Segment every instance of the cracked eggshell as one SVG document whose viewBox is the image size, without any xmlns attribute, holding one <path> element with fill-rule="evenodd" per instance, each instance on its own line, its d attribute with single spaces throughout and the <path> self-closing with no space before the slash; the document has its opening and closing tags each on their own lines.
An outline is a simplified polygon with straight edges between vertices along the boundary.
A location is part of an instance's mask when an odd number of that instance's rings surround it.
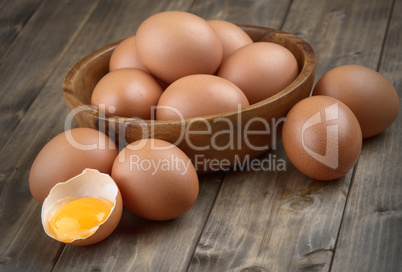
<svg viewBox="0 0 402 272">
<path fill-rule="evenodd" d="M 93 244 L 99 242 L 109 236 L 116 228 L 121 218 L 123 206 L 122 202 L 122 198 L 118 187 L 114 181 L 109 175 L 101 173 L 97 170 L 91 169 L 85 169 L 82 173 L 65 182 L 58 183 L 53 187 L 43 204 L 41 214 L 42 220 L 42 224 L 47 235 L 57 240 L 53 234 L 49 224 L 50 219 L 54 213 L 67 202 L 62 199 L 71 198 L 79 198 L 92 197 L 104 199 L 111 201 L 113 203 L 113 207 L 107 219 L 96 228 L 95 232 L 85 239 L 77 239 L 72 242 L 71 245 L 83 246 Z"/>
</svg>

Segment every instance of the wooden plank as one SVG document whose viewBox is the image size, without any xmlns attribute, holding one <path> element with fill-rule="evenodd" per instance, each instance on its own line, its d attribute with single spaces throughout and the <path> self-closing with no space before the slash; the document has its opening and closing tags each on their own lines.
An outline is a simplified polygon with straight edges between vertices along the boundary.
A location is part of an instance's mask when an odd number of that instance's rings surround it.
<svg viewBox="0 0 402 272">
<path fill-rule="evenodd" d="M 28 169 L 39 149 L 57 133 L 61 132 L 63 123 L 67 112 L 59 92 L 61 85 L 61 81 L 67 70 L 75 61 L 91 51 L 108 43 L 132 34 L 132 29 L 136 28 L 143 19 L 159 10 L 174 9 L 176 3 L 177 7 L 183 8 L 183 2 L 171 2 L 163 6 L 159 0 L 154 2 L 141 2 L 140 7 L 138 3 L 126 2 L 120 5 L 100 5 L 93 14 L 62 59 L 40 94 L 18 127 L 18 133 L 13 134 L 3 149 L 3 154 L 13 154 L 2 159 L 0 164 L 4 182 L 2 207 L 12 207 L 9 212 L 0 215 L 0 222 L 4 222 L 1 227 L 4 231 L 4 250 L 0 251 L 5 261 L 3 267 L 20 269 L 36 267 L 42 271 L 53 265 L 60 251 L 60 245 L 50 240 L 38 229 L 32 230 L 31 226 L 36 222 L 39 215 L 39 209 L 30 198 L 27 184 L 28 170 L 21 171 L 17 169 Z M 119 246 L 133 253 L 135 248 L 150 248 L 147 241 L 156 235 L 161 249 L 153 247 L 153 254 L 142 255 L 143 262 L 150 265 L 155 262 L 154 257 L 164 253 L 165 258 L 158 265 L 169 263 L 171 267 L 181 269 L 186 268 L 214 199 L 219 186 L 220 174 L 216 177 L 203 178 L 200 199 L 195 209 L 195 223 L 190 226 L 183 236 L 176 236 L 176 251 L 170 251 L 172 241 L 170 237 L 173 230 L 166 231 L 170 235 L 162 236 L 156 231 L 149 234 L 145 240 L 141 240 L 134 245 L 130 239 L 119 238 L 115 240 L 111 237 L 113 247 Z M 96 260 L 109 258 L 110 252 L 106 249 L 110 246 L 109 242 L 97 250 L 83 256 L 81 248 L 68 247 L 57 265 L 57 269 L 63 270 L 80 265 L 90 259 Z M 127 267 L 127 256 L 123 251 L 121 255 L 116 256 L 116 262 L 122 266 Z M 38 258 L 38 251 L 44 252 L 48 259 Z M 27 237 L 21 234 L 34 230 L 34 234 Z M 130 227 L 124 226 L 124 218 L 120 229 L 125 230 Z M 32 135 L 32 130 L 37 134 L 28 139 L 25 135 Z M 41 261 L 42 265 L 36 266 L 37 260 Z M 140 262 L 132 257 L 129 261 Z M 185 220 L 178 225 L 189 223 Z M 4 218 L 10 218 L 6 224 Z M 21 199 L 16 204 L 15 199 Z M 118 230 L 115 235 L 121 235 Z M 43 244 L 48 245 L 43 247 L 39 249 Z M 131 28 L 126 27 L 129 23 Z"/>
<path fill-rule="evenodd" d="M 0 271 L 51 271 L 52 268 L 63 247 L 60 243 L 51 239 L 47 239 L 46 235 L 43 230 L 40 215 L 41 209 L 33 199 L 30 203 L 25 203 L 25 210 L 18 215 L 23 223 L 19 226 L 14 224 L 11 226 L 14 228 L 11 232 L 7 227 L 2 235 L 7 236 L 1 239 L 7 243 L 2 246 L 0 253 Z M 7 209 L 14 210 L 8 204 Z M 18 202 L 18 200 L 14 200 L 14 204 Z M 3 246 L 8 246 L 7 248 L 3 249 Z"/>
<path fill-rule="evenodd" d="M 28 188 L 28 179 L 29 169 L 36 155 L 44 144 L 63 130 L 64 122 L 68 111 L 62 98 L 61 85 L 64 76 L 71 65 L 93 50 L 114 41 L 133 34 L 142 20 L 151 14 L 169 8 L 182 7 L 183 3 L 170 1 L 164 5 L 155 0 L 141 3 L 130 1 L 116 3 L 111 1 L 99 3 L 82 29 L 65 53 L 51 76 L 15 131 L 5 145 L 2 151 L 5 155 L 0 158 L 1 188 L 1 201 L 0 228 L 2 232 L 0 239 L 0 268 L 23 271 L 44 271 L 52 269 L 63 249 L 63 245 L 54 241 L 45 235 L 40 224 L 40 207 L 33 201 Z M 184 217 L 171 223 L 166 223 L 166 236 L 159 233 L 160 224 L 153 224 L 144 220 L 134 219 L 132 215 L 126 213 L 119 228 L 114 235 L 104 243 L 97 244 L 95 249 L 82 254 L 86 249 L 67 246 L 56 268 L 65 271 L 72 267 L 80 267 L 89 259 L 95 261 L 88 266 L 96 266 L 100 260 L 107 260 L 110 255 L 109 248 L 121 247 L 123 250 L 116 256 L 117 264 L 125 267 L 135 260 L 133 266 L 142 265 L 134 256 L 127 260 L 127 254 L 148 247 L 150 255 L 142 255 L 142 262 L 151 264 L 156 256 L 163 253 L 165 257 L 159 265 L 167 263 L 173 267 L 183 267 L 188 263 L 192 253 L 188 245 L 194 248 L 220 185 L 221 173 L 203 178 L 200 197 L 194 209 Z M 159 241 L 160 248 L 150 248 L 149 241 L 155 239 Z M 137 235 L 143 232 L 148 229 L 154 229 L 143 239 Z M 137 224 L 140 228 L 131 232 L 135 236 L 130 236 L 130 229 Z M 135 244 L 128 237 L 139 240 Z M 182 230 L 176 234 L 177 228 Z M 177 251 L 171 250 L 172 245 Z M 174 254 L 181 257 L 173 258 Z"/>
<path fill-rule="evenodd" d="M 147 268 L 159 270 L 185 270 L 219 187 L 220 178 L 215 176 L 203 177 L 200 199 L 190 213 L 175 221 L 158 224 L 143 221 L 126 212 L 117 231 L 103 243 L 87 248 L 64 247 L 45 236 L 40 225 L 40 209 L 30 197 L 27 185 L 29 167 L 40 148 L 53 136 L 61 131 L 67 111 L 61 98 L 61 81 L 66 71 L 77 59 L 96 48 L 130 34 L 131 30 L 118 23 L 133 22 L 133 18 L 145 17 L 159 9 L 185 9 L 183 1 L 172 2 L 168 5 L 159 1 L 151 4 L 152 8 L 146 3 L 126 4 L 105 4 L 97 9 L 88 23 L 72 44 L 34 102 L 25 115 L 21 115 L 22 121 L 11 135 L 1 151 L 0 168 L 1 199 L 0 204 L 0 270 L 41 271 L 51 270 L 60 254 L 55 270 L 123 270 L 127 268 Z M 225 181 L 214 209 L 191 262 L 190 270 L 213 268 L 230 268 L 246 271 L 275 271 L 280 268 L 287 270 L 315 271 L 328 269 L 343 207 L 351 178 L 351 172 L 343 179 L 330 183 L 315 182 L 300 175 L 287 160 L 288 172 L 272 172 L 232 173 Z M 340 7 L 336 1 L 331 7 L 326 1 L 295 1 L 286 21 L 285 30 L 306 36 L 314 47 L 320 43 L 321 36 L 315 36 L 313 29 L 320 30 L 319 24 L 323 22 L 311 17 L 338 11 L 345 14 L 331 19 L 321 26 L 329 28 L 326 33 L 335 33 L 338 39 L 342 37 L 339 31 L 350 9 Z M 380 184 L 374 184 L 382 189 L 355 206 L 351 205 L 349 209 L 356 207 L 364 210 L 365 201 L 376 201 L 380 195 L 380 221 L 371 216 L 370 222 L 381 221 L 381 226 L 361 228 L 369 236 L 372 230 L 386 238 L 390 247 L 383 252 L 369 251 L 369 255 L 380 254 L 373 266 L 381 268 L 381 258 L 391 262 L 390 269 L 397 269 L 401 237 L 396 235 L 389 241 L 393 231 L 398 234 L 398 212 L 400 208 L 400 190 L 390 196 Z M 340 64 L 349 62 L 366 63 L 373 65 L 369 59 L 378 60 L 378 46 L 382 41 L 383 36 L 372 45 L 367 45 L 375 53 L 355 51 L 353 47 L 345 47 L 348 41 L 342 40 L 337 42 L 342 48 L 322 46 L 319 54 L 325 58 L 336 54 L 333 60 Z M 360 246 L 384 246 L 380 241 L 361 243 L 356 231 L 354 247 L 348 243 L 345 229 L 345 237 L 337 242 L 340 249 L 335 252 L 334 270 L 341 268 L 342 254 L 360 258 L 364 252 L 357 256 L 352 254 L 361 251 Z M 395 34 L 388 41 L 388 49 L 394 53 L 387 58 L 383 56 L 381 70 L 400 81 L 398 62 L 393 60 L 392 65 L 384 66 L 388 59 L 400 59 L 400 41 Z M 240 23 L 249 23 L 246 18 L 236 17 L 232 4 L 225 1 L 225 6 L 209 10 L 221 10 L 225 17 Z M 398 132 L 385 137 L 389 144 L 398 151 Z M 367 31 L 362 31 L 360 40 L 364 43 L 373 41 L 378 32 L 368 35 Z M 401 176 L 401 172 L 394 172 L 394 177 L 390 174 L 384 174 L 395 184 Z M 351 28 L 345 39 L 351 38 L 362 26 L 363 20 L 356 29 Z M 348 229 L 359 226 L 350 213 Z M 278 147 L 272 154 L 285 159 L 282 147 Z M 381 19 L 378 26 L 367 25 L 371 30 L 380 28 L 379 33 L 385 29 Z M 375 2 L 378 16 L 388 9 Z M 303 20 L 299 15 L 304 9 L 311 12 Z M 390 23 L 395 33 L 401 29 L 400 25 Z M 328 62 L 318 73 L 322 73 L 333 64 Z M 199 6 L 201 15 L 212 12 Z M 375 193 L 366 191 L 355 193 L 362 196 Z M 349 257 L 346 268 L 357 260 Z M 397 170 L 400 163 L 400 156 L 395 159 Z M 356 267 L 365 267 L 363 258 Z M 374 154 L 381 154 L 376 144 Z M 362 7 L 373 3 L 359 2 Z M 259 159 L 269 158 L 269 152 Z M 392 190 L 398 190 L 397 185 L 391 185 Z M 372 165 L 386 160 L 377 159 Z M 281 22 L 273 15 L 271 20 Z M 108 18 L 114 27 L 108 26 Z M 332 38 L 327 35 L 323 41 Z M 309 10 L 304 4 L 309 2 Z"/>
<path fill-rule="evenodd" d="M 400 113 L 394 124 L 383 133 L 371 139 L 365 140 L 361 158 L 351 188 L 339 237 L 331 271 L 400 271 L 402 266 L 402 191 L 401 182 L 402 172 L 401 168 L 402 162 L 402 117 Z M 402 91 L 402 54 L 401 50 L 402 44 L 401 30 L 402 26 L 402 1 L 395 1 L 391 19 L 379 66 L 379 72 L 385 76 L 394 86 L 398 92 L 401 105 Z"/>
<path fill-rule="evenodd" d="M 309 2 L 298 0 L 292 4 L 298 7 L 297 14 L 290 19 L 291 23 L 285 23 L 283 30 L 297 35 L 303 38 L 311 44 L 315 51 L 318 65 L 316 77 L 317 81 L 324 73 L 333 68 L 345 64 L 357 64 L 376 69 L 381 51 L 388 20 L 392 6 L 392 0 L 382 1 L 345 1 L 347 0 Z M 308 14 L 308 16 L 301 16 L 298 14 Z"/>
<path fill-rule="evenodd" d="M 157 222 L 142 219 L 127 211 L 123 213 L 122 221 L 116 231 L 104 241 L 88 248 L 80 248 L 69 246 L 65 248 L 53 271 L 75 271 L 79 270 L 90 271 L 185 271 L 191 258 L 193 250 L 198 240 L 206 219 L 213 205 L 216 194 L 219 189 L 221 178 L 220 174 L 201 175 L 200 182 L 200 193 L 194 206 L 186 213 L 180 217 L 173 220 Z"/>
<path fill-rule="evenodd" d="M 217 191 L 217 180 L 210 177 L 201 181 L 202 187 L 199 199 L 203 199 L 205 189 L 211 191 L 202 207 L 194 206 L 193 210 L 195 210 L 197 215 L 193 219 L 185 221 L 192 222 L 183 229 L 181 225 L 173 225 L 167 229 L 158 227 L 158 234 L 151 232 L 155 225 L 147 223 L 145 227 L 141 227 L 144 223 L 141 221 L 137 223 L 141 229 L 145 228 L 150 229 L 151 233 L 147 231 L 141 232 L 141 237 L 134 235 L 133 238 L 127 237 L 127 233 L 117 238 L 118 249 L 111 246 L 104 247 L 113 249 L 113 257 L 108 257 L 106 264 L 102 264 L 108 270 L 142 270 L 159 271 L 167 269 L 171 271 L 181 271 L 186 269 L 191 258 L 193 250 L 197 244 L 199 236 L 209 212 Z M 75 269 L 81 266 L 85 262 L 85 269 L 95 269 L 100 266 L 99 261 L 100 258 L 89 257 L 88 254 L 83 254 L 83 250 L 67 247 L 63 252 L 60 259 L 56 265 L 55 270 Z M 101 255 L 110 256 L 104 249 L 100 249 Z M 99 256 L 95 250 L 90 256 Z M 194 8 L 189 11 L 196 13 Z M 272 16 L 270 21 L 277 17 Z M 219 18 L 228 19 L 224 17 L 217 17 Z M 203 16 L 203 14 L 198 13 L 198 15 Z M 219 173 L 219 178 L 223 173 Z M 282 10 L 286 11 L 286 7 Z M 208 4 L 208 2 L 202 2 Z"/>
<path fill-rule="evenodd" d="M 283 17 L 286 13 L 291 1 L 250 1 L 246 0 L 224 1 L 205 0 L 203 1 L 195 1 L 194 5 L 191 8 L 190 12 L 198 15 L 208 20 L 217 19 L 221 19 L 229 21 L 233 23 L 240 24 L 258 25 L 275 28 L 279 28 L 283 21 Z"/>
<path fill-rule="evenodd" d="M 44 102 L 49 104 L 36 110 L 39 114 L 28 118 L 36 117 L 28 126 L 15 130 L 24 114 L 24 112 L 40 90 L 51 70 L 52 66 L 57 63 L 58 55 L 62 54 L 64 45 L 67 41 L 66 39 L 73 37 L 75 32 L 96 4 L 93 0 L 81 4 L 57 2 L 52 2 L 42 6 L 28 25 L 24 29 L 7 56 L 3 58 L 2 66 L 0 68 L 0 81 L 2 86 L 1 90 L 2 96 L 0 110 L 1 114 L 0 123 L 2 141 L 1 145 L 1 181 L 0 185 L 2 206 L 8 203 L 8 209 L 2 208 L 1 218 L 6 218 L 0 225 L 3 232 L 7 233 L 8 228 L 17 230 L 15 218 L 19 199 L 22 205 L 30 201 L 29 194 L 25 194 L 23 200 L 17 195 L 22 191 L 27 192 L 26 178 L 31 164 L 23 163 L 19 171 L 17 161 L 24 157 L 25 146 L 34 143 L 33 139 L 41 129 L 37 126 L 41 124 L 40 114 L 53 117 L 52 113 L 59 114 L 57 108 L 52 108 L 53 103 L 62 102 L 60 84 L 55 90 L 59 95 L 52 100 L 49 92 L 43 96 Z M 20 181 L 23 191 L 11 177 L 16 170 L 19 175 L 25 175 L 25 179 Z M 0 236 L 0 250 L 8 245 L 3 240 L 11 237 Z M 47 42 L 51 44 L 39 48 L 41 43 Z M 49 134 L 44 133 L 44 139 L 49 140 Z M 47 35 L 36 35 L 44 31 Z M 52 24 L 53 28 L 47 26 Z M 47 113 L 42 111 L 48 109 Z M 11 136 L 14 131 L 14 137 Z"/>
<path fill-rule="evenodd" d="M 341 179 L 330 183 L 310 180 L 291 166 L 284 153 L 282 145 L 278 145 L 278 149 L 265 154 L 259 160 L 286 161 L 287 168 L 285 172 L 275 170 L 238 173 L 232 173 L 226 176 L 222 185 L 215 204 L 191 263 L 190 271 L 221 271 L 228 270 L 241 271 L 295 271 L 300 268 L 311 269 L 328 269 L 331 258 L 333 246 L 339 226 L 348 187 L 351 173 Z"/>
<path fill-rule="evenodd" d="M 40 7 L 31 19 L 29 24 L 25 26 L 11 48 L 1 59 L 0 74 L 1 89 L 0 112 L 0 150 L 3 148 L 5 143 L 19 123 L 21 119 L 38 94 L 56 65 L 60 59 L 60 56 L 73 38 L 76 32 L 93 8 L 96 6 L 97 0 L 91 0 L 80 4 L 76 1 L 71 2 L 57 1 L 49 1 Z"/>
<path fill-rule="evenodd" d="M 226 176 L 223 182 L 215 204 L 189 267 L 191 271 L 224 271 L 228 270 L 241 271 L 328 271 L 330 267 L 350 183 L 353 176 L 352 171 L 342 178 L 331 182 L 320 182 L 309 179 L 296 170 L 287 160 L 287 172 L 261 171 L 250 173 L 235 173 Z M 379 60 L 385 31 L 392 6 L 392 1 L 330 1 L 301 1 L 295 0 L 292 4 L 283 27 L 285 31 L 297 34 L 309 41 L 315 49 L 318 57 L 318 77 L 334 66 L 349 63 L 356 63 L 375 68 Z M 275 150 L 267 153 L 259 160 L 269 159 L 270 154 L 275 155 L 277 160 L 286 158 L 282 146 Z"/>
<path fill-rule="evenodd" d="M 1 1 L 0 4 L 0 54 L 0 59 L 8 49 L 12 43 L 19 34 L 27 22 L 31 17 L 43 1 L 39 0 L 34 0 L 28 2 L 24 0 L 15 0 L 13 1 Z"/>
<path fill-rule="evenodd" d="M 65 73 L 65 67 L 69 67 L 68 63 L 107 43 L 121 38 L 132 33 L 132 29 L 126 28 L 125 24 L 137 25 L 147 16 L 158 11 L 157 7 L 163 9 L 174 9 L 174 2 L 170 2 L 169 6 L 155 5 L 160 1 L 143 3 L 141 8 L 137 5 L 105 6 L 96 10 L 66 54 L 44 88 L 19 127 L 21 129 L 15 136 L 21 139 L 24 134 L 33 129 L 40 133 L 36 138 L 22 141 L 14 157 L 4 162 L 3 166 L 9 173 L 6 180 L 8 190 L 13 190 L 11 184 L 27 180 L 28 173 L 16 171 L 14 167 L 29 166 L 34 156 L 48 139 L 57 132 L 61 130 L 61 124 L 65 115 L 62 111 L 65 109 L 55 97 L 55 92 L 61 85 L 59 81 Z M 219 181 L 222 173 L 218 173 L 218 177 L 209 177 L 202 181 L 202 189 L 199 202 L 194 210 L 197 211 L 189 218 L 196 223 L 186 227 L 183 236 L 179 232 L 173 235 L 173 228 L 166 233 L 170 235 L 160 235 L 156 229 L 138 242 L 133 244 L 132 240 L 123 238 L 110 239 L 113 245 L 105 244 L 101 248 L 84 255 L 81 248 L 67 247 L 58 262 L 56 268 L 62 270 L 67 270 L 81 265 L 89 260 L 94 260 L 93 264 L 89 261 L 88 266 L 95 267 L 100 259 L 107 259 L 110 255 L 109 247 L 120 247 L 126 249 L 121 254 L 116 256 L 115 263 L 125 267 L 129 267 L 130 262 L 134 262 L 133 267 L 144 263 L 151 267 L 158 267 L 168 263 L 172 270 L 186 269 L 195 246 L 219 187 Z M 26 206 L 29 193 L 26 186 L 21 185 L 19 191 L 15 190 L 5 202 L 12 206 L 12 199 L 18 197 L 24 198 L 13 211 L 18 220 L 13 226 L 20 226 L 17 234 L 8 229 L 13 242 L 1 256 L 6 256 L 8 267 L 13 267 L 18 263 L 19 267 L 30 267 L 35 261 L 35 254 L 30 255 L 26 254 L 27 251 L 34 252 L 38 245 L 37 239 L 49 240 L 41 234 L 36 235 L 34 239 L 22 240 L 20 233 L 24 233 L 38 214 L 37 207 L 24 221 L 20 217 L 22 213 L 29 214 L 24 208 Z M 148 254 L 141 255 L 141 262 L 133 256 L 127 260 L 126 252 L 135 252 L 136 247 L 149 249 Z M 58 250 L 48 251 L 55 244 L 43 249 L 50 257 L 57 258 Z M 150 247 L 149 239 L 157 239 L 162 248 Z M 6 154 L 17 148 L 16 144 L 7 143 Z M 111 29 L 106 25 L 111 23 L 104 18 L 110 18 L 114 26 L 122 26 L 118 28 Z M 155 261 L 155 256 L 159 256 L 164 254 L 160 262 Z M 190 221 L 183 220 L 178 229 L 183 229 L 183 225 Z M 55 261 L 47 259 L 45 264 L 51 264 Z M 177 6 L 183 7 L 183 3 L 178 1 Z M 124 224 L 124 220 L 120 229 L 125 229 Z M 171 235 L 178 239 L 171 240 Z M 169 250 L 173 247 L 177 249 L 175 251 Z M 113 16 L 109 14 L 119 14 L 119 16 Z M 134 22 L 131 18 L 139 18 Z M 21 194 L 21 186 L 25 192 Z M 10 257 L 9 253 L 17 254 Z M 115 235 L 121 235 L 118 230 Z M 27 256 L 27 258 L 21 259 L 21 256 Z M 150 9 L 147 15 L 146 8 Z M 54 115 L 48 115 L 53 111 Z"/>
</svg>

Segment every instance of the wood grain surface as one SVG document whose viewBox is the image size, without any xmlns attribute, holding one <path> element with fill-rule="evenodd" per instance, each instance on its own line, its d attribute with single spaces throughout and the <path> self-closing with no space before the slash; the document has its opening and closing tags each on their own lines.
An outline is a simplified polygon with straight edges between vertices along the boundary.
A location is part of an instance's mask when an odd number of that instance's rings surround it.
<svg viewBox="0 0 402 272">
<path fill-rule="evenodd" d="M 361 157 L 354 177 L 345 211 L 332 268 L 333 271 L 399 271 L 402 267 L 402 210 L 402 172 L 401 168 L 402 156 L 401 150 L 402 142 L 402 120 L 401 113 L 395 122 L 387 131 L 376 137 L 364 141 Z M 401 34 L 402 26 L 402 1 L 396 1 L 390 14 L 390 20 L 387 27 L 388 28 L 378 66 L 378 71 L 391 81 L 401 97 L 402 83 L 401 73 L 402 69 L 402 61 L 395 61 L 402 58 L 401 46 L 402 40 Z"/>
<path fill-rule="evenodd" d="M 0 47 L 0 59 L 4 54 L 10 47 L 10 46 L 30 19 L 39 6 L 43 2 L 40 0 L 32 1 L 18 0 L 13 1 L 1 1 L 0 4 L 0 38 L 1 42 Z"/>
<path fill-rule="evenodd" d="M 112 1 L 94 0 L 81 1 L 57 0 L 2 0 L 0 7 L 0 271 L 282 271 L 402 271 L 402 185 L 401 114 L 390 128 L 378 136 L 364 141 L 362 153 L 356 167 L 342 178 L 328 182 L 317 181 L 306 177 L 291 165 L 280 142 L 271 150 L 258 157 L 256 161 L 268 163 L 266 170 L 241 170 L 200 175 L 200 192 L 197 202 L 189 212 L 174 220 L 159 222 L 144 220 L 125 210 L 118 228 L 112 235 L 100 243 L 86 247 L 76 247 L 59 243 L 46 236 L 42 228 L 40 216 L 41 207 L 32 199 L 28 186 L 29 170 L 37 154 L 48 141 L 63 130 L 68 110 L 62 96 L 62 81 L 69 68 L 82 57 L 101 47 L 134 34 L 140 23 L 150 15 L 166 10 L 180 10 L 192 12 L 206 19 L 224 19 L 234 23 L 258 25 L 282 30 L 300 36 L 311 44 L 317 56 L 317 79 L 332 68 L 344 64 L 360 64 L 379 71 L 393 84 L 402 98 L 402 37 L 402 0 L 295 0 L 283 1 L 225 0 L 221 1 L 205 0 L 151 0 L 147 1 L 133 0 Z M 274 162 L 285 161 L 285 169 L 268 164 Z"/>
</svg>

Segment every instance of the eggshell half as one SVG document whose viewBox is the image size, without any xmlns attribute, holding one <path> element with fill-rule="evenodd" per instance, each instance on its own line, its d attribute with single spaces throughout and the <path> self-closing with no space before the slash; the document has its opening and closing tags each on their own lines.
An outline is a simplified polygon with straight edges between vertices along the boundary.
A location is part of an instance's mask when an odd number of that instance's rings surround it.
<svg viewBox="0 0 402 272">
<path fill-rule="evenodd" d="M 98 226 L 97 230 L 92 235 L 85 239 L 79 239 L 75 240 L 70 244 L 81 246 L 93 244 L 99 242 L 109 236 L 116 228 L 121 218 L 123 206 L 122 199 L 119 189 L 116 184 L 110 176 L 93 169 L 85 169 L 82 173 L 65 182 L 57 183 L 51 190 L 48 196 L 43 203 L 41 214 L 42 220 L 42 224 L 46 233 L 51 237 L 55 239 L 48 223 L 53 213 L 64 204 L 62 200 L 68 198 L 81 198 L 92 197 L 99 198 L 111 201 L 114 205 L 111 212 L 106 220 Z"/>
</svg>

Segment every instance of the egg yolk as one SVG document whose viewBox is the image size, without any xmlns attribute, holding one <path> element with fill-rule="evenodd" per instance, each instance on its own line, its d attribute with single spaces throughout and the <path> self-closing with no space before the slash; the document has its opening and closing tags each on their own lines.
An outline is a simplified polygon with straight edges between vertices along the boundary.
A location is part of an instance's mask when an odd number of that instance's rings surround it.
<svg viewBox="0 0 402 272">
<path fill-rule="evenodd" d="M 73 241 L 76 239 L 85 239 L 94 233 L 99 225 L 107 219 L 113 207 L 113 203 L 107 200 L 96 198 L 80 198 L 69 202 L 56 211 L 50 220 L 50 226 L 54 233 L 57 240 L 68 243 Z"/>
</svg>

